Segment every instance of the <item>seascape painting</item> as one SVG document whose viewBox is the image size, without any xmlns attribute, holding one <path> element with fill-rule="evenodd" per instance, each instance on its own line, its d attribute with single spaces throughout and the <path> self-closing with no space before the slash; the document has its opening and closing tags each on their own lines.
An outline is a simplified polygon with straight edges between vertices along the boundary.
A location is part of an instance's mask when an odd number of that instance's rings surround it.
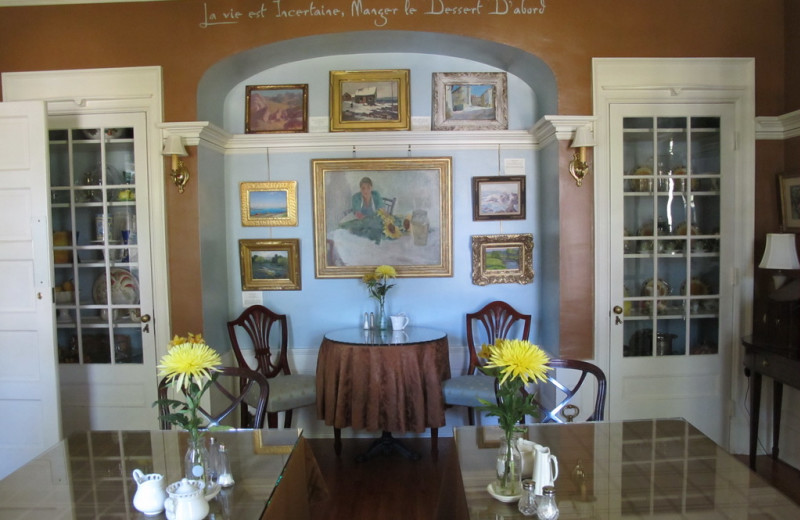
<svg viewBox="0 0 800 520">
<path fill-rule="evenodd" d="M 249 193 L 249 213 L 252 218 L 261 217 L 284 218 L 288 217 L 287 196 L 287 191 L 253 191 Z"/>
</svg>

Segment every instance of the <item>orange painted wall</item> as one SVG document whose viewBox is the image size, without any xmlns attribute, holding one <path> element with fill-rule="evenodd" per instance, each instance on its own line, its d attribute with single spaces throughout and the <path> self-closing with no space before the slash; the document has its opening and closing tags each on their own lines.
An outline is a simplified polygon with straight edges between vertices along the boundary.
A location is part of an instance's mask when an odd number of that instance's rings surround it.
<svg viewBox="0 0 800 520">
<path fill-rule="evenodd" d="M 351 0 L 314 0 L 313 5 L 344 10 L 343 17 L 275 17 L 276 1 L 246 0 L 178 0 L 163 2 L 0 8 L 0 72 L 38 70 L 157 65 L 163 67 L 165 121 L 196 120 L 196 85 L 209 66 L 232 54 L 278 41 L 310 35 L 353 31 L 402 30 L 453 33 L 515 46 L 543 59 L 553 70 L 559 87 L 559 114 L 592 114 L 591 57 L 756 57 L 757 115 L 774 116 L 787 112 L 784 93 L 788 82 L 797 90 L 797 37 L 787 38 L 784 18 L 798 20 L 796 0 L 668 0 L 663 2 L 627 0 L 362 0 L 362 7 L 396 9 L 383 26 L 379 17 L 351 15 Z M 593 285 L 592 179 L 580 190 L 564 175 L 560 185 L 562 248 L 562 343 L 583 353 L 591 349 Z M 169 188 L 167 194 L 173 325 L 175 330 L 202 330 L 201 308 L 184 303 L 200 300 L 196 192 L 192 183 L 182 197 Z M 783 168 L 784 144 L 774 143 L 757 147 L 758 200 L 768 199 L 775 173 Z M 221 17 L 232 10 L 243 13 L 237 24 L 200 27 L 211 12 Z M 757 214 L 757 242 L 773 225 L 772 215 Z M 480 14 L 425 14 L 445 8 L 480 8 Z M 308 9 L 312 0 L 279 0 L 283 9 Z M 513 14 L 514 7 L 546 5 L 543 14 Z M 510 8 L 506 15 L 491 14 L 498 6 Z M 267 9 L 263 17 L 248 18 L 250 12 L 258 14 L 262 5 Z M 789 148 L 796 163 L 798 146 L 794 142 Z M 562 170 L 569 154 L 562 144 Z M 787 49 L 795 59 L 793 68 L 787 61 Z M 406 15 L 406 6 L 417 11 Z M 792 107 L 800 105 L 795 94 Z M 196 158 L 188 157 L 190 169 Z"/>
</svg>

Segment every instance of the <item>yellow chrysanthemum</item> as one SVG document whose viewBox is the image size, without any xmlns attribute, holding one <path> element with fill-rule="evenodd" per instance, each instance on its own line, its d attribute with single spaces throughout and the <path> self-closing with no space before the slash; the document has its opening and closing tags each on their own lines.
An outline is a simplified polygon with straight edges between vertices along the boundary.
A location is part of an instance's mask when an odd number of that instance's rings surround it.
<svg viewBox="0 0 800 520">
<path fill-rule="evenodd" d="M 500 339 L 495 342 L 494 348 L 490 348 L 489 362 L 484 367 L 489 368 L 498 368 L 502 376 L 499 385 L 503 385 L 507 380 L 519 379 L 524 383 L 531 381 L 546 381 L 546 371 L 552 370 L 546 363 L 550 360 L 546 353 L 537 346 L 525 340 L 512 340 Z"/>
<path fill-rule="evenodd" d="M 488 360 L 490 358 L 493 347 L 493 345 L 486 344 L 482 344 L 481 350 L 477 353 L 477 357 L 481 359 L 486 359 Z"/>
<path fill-rule="evenodd" d="M 365 273 L 362 278 L 362 282 L 366 284 L 369 284 L 376 281 L 376 277 L 374 273 Z"/>
<path fill-rule="evenodd" d="M 394 267 L 387 265 L 379 265 L 375 270 L 374 274 L 376 278 L 397 278 L 397 273 Z"/>
<path fill-rule="evenodd" d="M 219 354 L 213 349 L 203 342 L 185 342 L 172 346 L 167 354 L 162 357 L 161 364 L 156 367 L 160 370 L 159 375 L 167 377 L 167 382 L 174 381 L 178 387 L 188 387 L 193 379 L 199 384 L 205 379 L 210 378 L 212 372 L 219 371 L 218 367 L 222 363 Z M 203 338 L 189 335 L 192 339 Z"/>
</svg>

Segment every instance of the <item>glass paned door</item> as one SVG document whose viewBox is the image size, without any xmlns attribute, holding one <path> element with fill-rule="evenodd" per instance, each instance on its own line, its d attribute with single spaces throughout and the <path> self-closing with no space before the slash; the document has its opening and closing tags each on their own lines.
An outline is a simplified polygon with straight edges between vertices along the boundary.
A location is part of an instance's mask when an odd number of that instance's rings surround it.
<svg viewBox="0 0 800 520">
<path fill-rule="evenodd" d="M 614 104 L 610 113 L 610 199 L 613 210 L 609 217 L 610 313 L 610 416 L 611 420 L 683 417 L 722 445 L 727 435 L 727 367 L 732 341 L 732 283 L 725 283 L 732 271 L 733 259 L 732 198 L 735 189 L 732 108 L 723 104 Z"/>
<path fill-rule="evenodd" d="M 53 231 L 58 361 L 63 364 L 142 364 L 143 354 L 139 278 L 136 190 L 136 165 L 134 155 L 135 127 L 100 127 L 96 128 L 73 128 L 50 131 L 51 181 L 51 208 Z"/>
<path fill-rule="evenodd" d="M 720 185 L 721 181 L 720 154 L 720 117 L 626 117 L 622 119 L 623 189 L 623 263 L 624 339 L 623 356 L 690 356 L 718 353 L 720 262 Z"/>
</svg>

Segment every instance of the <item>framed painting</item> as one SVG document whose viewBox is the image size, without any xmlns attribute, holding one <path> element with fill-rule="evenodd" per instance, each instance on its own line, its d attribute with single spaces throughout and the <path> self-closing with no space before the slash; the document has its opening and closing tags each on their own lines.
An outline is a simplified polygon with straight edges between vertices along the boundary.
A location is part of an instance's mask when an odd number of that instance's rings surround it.
<svg viewBox="0 0 800 520">
<path fill-rule="evenodd" d="M 242 285 L 242 290 L 247 291 L 286 290 L 301 290 L 299 247 L 299 239 L 240 239 L 239 245 Z"/>
<path fill-rule="evenodd" d="M 472 177 L 472 196 L 473 220 L 477 221 L 486 220 L 525 220 L 526 213 L 525 176 L 490 176 L 488 177 Z"/>
<path fill-rule="evenodd" d="M 244 182 L 240 184 L 241 220 L 243 226 L 297 226 L 298 221 L 297 214 L 297 181 L 274 181 L 272 182 Z"/>
<path fill-rule="evenodd" d="M 299 133 L 308 132 L 308 84 L 298 84 L 296 85 L 251 85 L 246 87 L 245 133 Z"/>
<path fill-rule="evenodd" d="M 800 231 L 800 175 L 779 175 L 779 182 L 780 203 L 781 211 L 781 219 L 784 230 L 790 232 L 795 232 Z"/>
<path fill-rule="evenodd" d="M 331 159 L 312 160 L 316 277 L 321 278 L 360 277 L 381 265 L 393 265 L 400 277 L 452 277 L 451 181 L 452 157 L 426 157 L 422 158 Z"/>
<path fill-rule="evenodd" d="M 531 234 L 507 234 L 503 235 L 478 235 L 472 237 L 472 250 L 473 284 L 480 285 L 507 283 L 527 284 L 532 282 L 534 275 L 532 258 L 533 248 L 533 238 Z"/>
<path fill-rule="evenodd" d="M 504 130 L 508 128 L 507 73 L 433 73 L 432 130 Z"/>
<path fill-rule="evenodd" d="M 410 124 L 409 69 L 392 70 L 330 71 L 330 131 L 409 130 Z"/>
</svg>

